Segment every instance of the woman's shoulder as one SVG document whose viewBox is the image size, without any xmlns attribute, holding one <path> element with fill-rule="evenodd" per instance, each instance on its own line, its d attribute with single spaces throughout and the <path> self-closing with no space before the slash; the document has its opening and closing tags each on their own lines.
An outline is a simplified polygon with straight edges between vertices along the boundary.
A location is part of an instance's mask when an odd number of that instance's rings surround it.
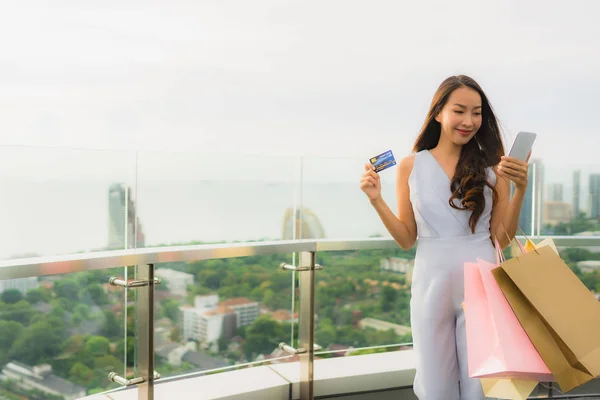
<svg viewBox="0 0 600 400">
<path fill-rule="evenodd" d="M 414 166 L 416 157 L 418 153 L 413 153 L 409 155 L 402 158 L 398 164 L 398 171 L 402 173 L 403 174 L 410 175 Z"/>
</svg>

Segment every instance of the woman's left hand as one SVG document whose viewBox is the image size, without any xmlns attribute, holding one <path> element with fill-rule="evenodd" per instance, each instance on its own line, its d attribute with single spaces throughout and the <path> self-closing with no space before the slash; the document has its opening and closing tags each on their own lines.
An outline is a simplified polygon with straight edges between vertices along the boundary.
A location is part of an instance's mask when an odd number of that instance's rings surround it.
<svg viewBox="0 0 600 400">
<path fill-rule="evenodd" d="M 498 174 L 501 176 L 513 181 L 517 190 L 524 191 L 527 189 L 528 181 L 528 161 L 521 161 L 515 158 L 510 157 L 506 156 L 502 156 L 501 160 L 498 166 Z M 527 160 L 530 158 L 528 156 Z"/>
</svg>

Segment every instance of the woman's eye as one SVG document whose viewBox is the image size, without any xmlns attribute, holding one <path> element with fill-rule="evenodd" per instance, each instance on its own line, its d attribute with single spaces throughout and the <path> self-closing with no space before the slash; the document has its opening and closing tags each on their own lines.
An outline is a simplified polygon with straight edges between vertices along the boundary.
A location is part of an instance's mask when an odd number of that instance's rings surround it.
<svg viewBox="0 0 600 400">
<path fill-rule="evenodd" d="M 463 111 L 455 110 L 457 111 L 453 111 L 457 114 L 463 114 Z"/>
</svg>

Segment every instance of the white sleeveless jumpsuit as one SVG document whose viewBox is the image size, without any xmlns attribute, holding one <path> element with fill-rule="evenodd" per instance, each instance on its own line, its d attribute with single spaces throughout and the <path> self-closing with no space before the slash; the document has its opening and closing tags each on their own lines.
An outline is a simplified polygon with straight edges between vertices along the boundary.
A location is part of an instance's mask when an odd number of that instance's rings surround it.
<svg viewBox="0 0 600 400">
<path fill-rule="evenodd" d="M 484 190 L 485 208 L 477 224 L 474 235 L 469 228 L 470 211 L 452 209 L 448 202 L 451 195 L 449 178 L 428 150 L 416 153 L 413 169 L 409 178 L 410 196 L 417 226 L 418 238 L 411 293 L 411 322 L 414 348 L 416 355 L 416 374 L 413 391 L 420 400 L 477 400 L 485 398 L 479 380 L 468 377 L 465 321 L 462 306 L 464 295 L 463 268 L 464 262 L 472 262 L 479 258 L 492 262 L 495 260 L 494 249 L 490 237 L 490 224 L 492 205 L 492 190 L 486 186 Z M 496 178 L 492 168 L 487 168 L 488 182 L 494 186 Z"/>
</svg>

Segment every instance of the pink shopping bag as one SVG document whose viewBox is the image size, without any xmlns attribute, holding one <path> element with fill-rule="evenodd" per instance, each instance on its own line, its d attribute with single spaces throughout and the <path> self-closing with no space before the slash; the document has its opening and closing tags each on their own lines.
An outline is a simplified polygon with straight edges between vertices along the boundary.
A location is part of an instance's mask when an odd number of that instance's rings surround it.
<svg viewBox="0 0 600 400">
<path fill-rule="evenodd" d="M 464 306 L 466 326 L 469 376 L 475 378 L 490 378 L 497 377 L 543 381 L 555 381 L 551 373 L 530 340 L 496 282 L 491 271 L 498 266 L 503 259 L 499 245 L 496 242 L 497 258 L 497 263 L 493 264 L 480 259 L 475 263 L 464 263 L 464 287 L 465 293 Z"/>
</svg>

